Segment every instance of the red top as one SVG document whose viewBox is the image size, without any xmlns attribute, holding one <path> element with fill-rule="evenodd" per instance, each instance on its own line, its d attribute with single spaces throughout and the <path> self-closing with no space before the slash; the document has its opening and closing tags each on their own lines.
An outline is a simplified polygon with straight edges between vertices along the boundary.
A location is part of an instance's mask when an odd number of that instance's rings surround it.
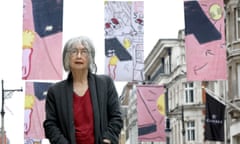
<svg viewBox="0 0 240 144">
<path fill-rule="evenodd" d="M 83 96 L 79 96 L 75 93 L 74 92 L 73 101 L 74 119 L 75 129 L 76 143 L 79 144 L 94 144 L 94 122 L 92 104 L 89 89 L 88 89 Z"/>
</svg>

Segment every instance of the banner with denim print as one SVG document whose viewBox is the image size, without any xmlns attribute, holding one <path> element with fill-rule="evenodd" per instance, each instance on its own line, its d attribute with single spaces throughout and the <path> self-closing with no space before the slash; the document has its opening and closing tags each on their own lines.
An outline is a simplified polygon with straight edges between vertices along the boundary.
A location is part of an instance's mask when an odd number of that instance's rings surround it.
<svg viewBox="0 0 240 144">
<path fill-rule="evenodd" d="M 226 47 L 225 36 L 224 13 L 224 9 L 223 0 L 207 0 L 191 1 L 185 0 L 184 3 L 185 27 L 185 39 L 186 53 L 187 75 L 187 81 L 202 81 L 223 80 L 227 80 L 227 70 Z"/>
<path fill-rule="evenodd" d="M 34 144 L 32 143 L 40 144 L 41 142 L 45 137 L 43 126 L 43 122 L 45 118 L 45 100 L 49 86 L 53 84 L 52 83 L 40 82 L 26 82 L 25 100 L 24 111 L 24 143 L 27 144 Z"/>
<path fill-rule="evenodd" d="M 23 0 L 23 24 L 22 41 L 23 39 L 22 46 L 22 80 L 62 80 L 62 63 L 61 58 L 62 54 L 62 28 L 63 6 L 63 0 Z"/>
</svg>

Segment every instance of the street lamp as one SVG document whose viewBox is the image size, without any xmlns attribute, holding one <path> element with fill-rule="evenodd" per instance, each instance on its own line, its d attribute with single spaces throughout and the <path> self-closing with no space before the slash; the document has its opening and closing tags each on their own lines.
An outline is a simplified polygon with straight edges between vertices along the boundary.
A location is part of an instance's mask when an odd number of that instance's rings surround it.
<svg viewBox="0 0 240 144">
<path fill-rule="evenodd" d="M 4 122 L 4 113 L 5 115 L 4 106 L 4 101 L 5 97 L 4 93 L 7 92 L 14 93 L 12 92 L 19 91 L 23 91 L 21 87 L 21 89 L 4 89 L 4 82 L 2 79 L 2 103 L 1 116 L 2 120 L 1 118 L 1 144 L 5 144 L 5 139 L 4 141 L 5 137 Z"/>
</svg>

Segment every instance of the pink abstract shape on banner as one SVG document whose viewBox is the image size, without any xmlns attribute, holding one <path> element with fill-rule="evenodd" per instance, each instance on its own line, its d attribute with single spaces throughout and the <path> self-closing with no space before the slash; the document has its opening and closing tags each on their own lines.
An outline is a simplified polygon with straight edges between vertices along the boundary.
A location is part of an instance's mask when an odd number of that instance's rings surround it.
<svg viewBox="0 0 240 144">
<path fill-rule="evenodd" d="M 185 37 L 186 53 L 187 75 L 187 81 L 202 81 L 223 80 L 227 80 L 227 69 L 226 54 L 224 22 L 224 9 L 222 0 L 202 0 L 198 1 L 184 1 L 185 23 L 185 32 L 186 36 Z"/>
<path fill-rule="evenodd" d="M 165 141 L 165 136 L 166 138 L 165 131 L 165 105 L 164 92 L 164 88 L 163 86 L 153 85 L 145 85 L 141 86 L 137 86 L 137 104 L 138 124 L 138 140 L 140 141 L 144 141 L 148 142 L 153 141 Z"/>
<path fill-rule="evenodd" d="M 35 6 L 32 2 L 32 0 L 23 0 L 23 31 L 22 58 L 22 79 L 27 80 L 62 80 L 62 63 L 61 59 L 62 45 L 62 30 L 55 31 L 54 30 L 56 26 L 52 24 L 46 25 L 43 20 L 46 16 L 40 11 L 44 11 L 37 8 L 33 9 L 33 6 L 37 7 L 36 2 L 40 3 L 42 2 L 35 1 Z M 36 12 L 34 17 L 33 12 Z M 44 31 L 47 34 L 43 35 Z M 50 34 L 53 31 L 55 32 Z M 34 18 L 36 19 L 34 22 Z M 62 25 L 61 23 L 58 25 Z M 55 21 L 51 22 L 54 23 Z"/>
<path fill-rule="evenodd" d="M 26 82 L 25 100 L 24 111 L 24 140 L 26 144 L 31 143 L 36 143 L 41 142 L 42 139 L 45 138 L 43 126 L 43 122 L 45 118 L 45 99 L 47 90 L 51 83 L 46 83 L 30 82 Z"/>
</svg>

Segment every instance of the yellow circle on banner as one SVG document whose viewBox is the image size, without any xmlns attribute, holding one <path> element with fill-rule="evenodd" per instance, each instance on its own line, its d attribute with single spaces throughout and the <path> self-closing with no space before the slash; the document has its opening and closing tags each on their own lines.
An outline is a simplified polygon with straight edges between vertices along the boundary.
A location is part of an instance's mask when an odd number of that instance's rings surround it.
<svg viewBox="0 0 240 144">
<path fill-rule="evenodd" d="M 218 4 L 214 4 L 210 6 L 209 12 L 211 19 L 216 20 L 218 20 L 222 18 L 223 12 L 221 6 Z"/>
<path fill-rule="evenodd" d="M 164 94 L 162 94 L 162 96 L 161 94 L 157 100 L 157 108 L 160 113 L 160 114 L 165 115 L 165 107 Z"/>
</svg>

